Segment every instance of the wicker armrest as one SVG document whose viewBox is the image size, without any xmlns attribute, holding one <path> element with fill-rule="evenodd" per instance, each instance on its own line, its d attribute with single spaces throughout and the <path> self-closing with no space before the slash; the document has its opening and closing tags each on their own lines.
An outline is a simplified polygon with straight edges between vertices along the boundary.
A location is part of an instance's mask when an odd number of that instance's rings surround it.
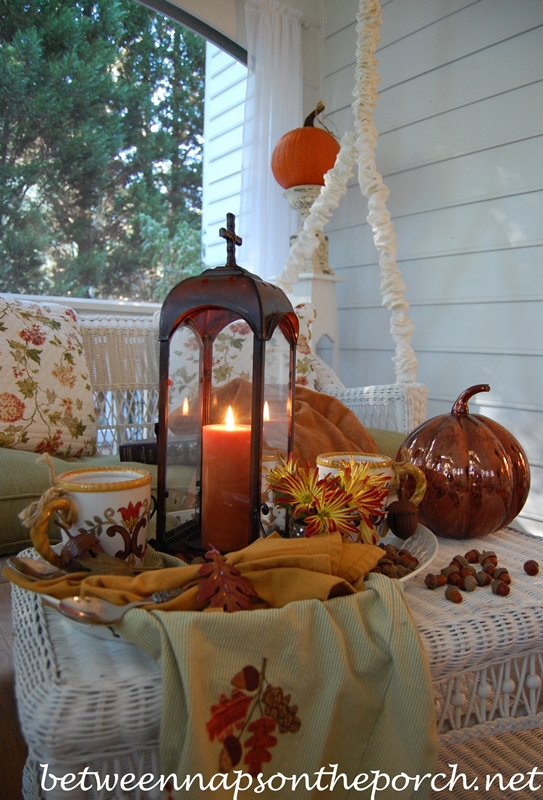
<svg viewBox="0 0 543 800">
<path fill-rule="evenodd" d="M 316 374 L 316 388 L 337 398 L 354 412 L 360 421 L 367 427 L 378 428 L 408 433 L 422 423 L 426 418 L 427 396 L 427 387 L 422 384 L 393 384 L 347 388 L 328 365 L 317 356 L 313 356 L 313 367 Z"/>
<path fill-rule="evenodd" d="M 327 390 L 328 393 L 336 397 L 345 405 L 350 408 L 365 426 L 408 433 L 422 423 L 426 418 L 427 386 L 420 384 L 391 384 L 383 385 Z"/>
</svg>

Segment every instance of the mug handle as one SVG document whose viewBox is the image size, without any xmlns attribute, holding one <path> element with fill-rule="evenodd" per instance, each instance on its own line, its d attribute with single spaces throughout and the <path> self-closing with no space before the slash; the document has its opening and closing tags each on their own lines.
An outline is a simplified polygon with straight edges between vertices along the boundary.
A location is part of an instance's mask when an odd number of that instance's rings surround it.
<svg viewBox="0 0 543 800">
<path fill-rule="evenodd" d="M 66 497 L 56 497 L 45 503 L 41 511 L 39 520 L 31 527 L 30 534 L 34 548 L 39 555 L 49 563 L 57 567 L 61 567 L 61 563 L 60 556 L 52 549 L 47 532 L 49 520 L 52 514 L 56 511 L 61 511 L 69 521 L 74 522 L 77 518 L 77 508 L 70 498 Z"/>
<path fill-rule="evenodd" d="M 411 462 L 396 462 L 394 466 L 395 476 L 395 489 L 399 490 L 400 480 L 404 475 L 409 475 L 415 479 L 415 488 L 409 501 L 415 505 L 419 505 L 423 498 L 426 490 L 427 484 L 425 475 L 421 469 Z"/>
</svg>

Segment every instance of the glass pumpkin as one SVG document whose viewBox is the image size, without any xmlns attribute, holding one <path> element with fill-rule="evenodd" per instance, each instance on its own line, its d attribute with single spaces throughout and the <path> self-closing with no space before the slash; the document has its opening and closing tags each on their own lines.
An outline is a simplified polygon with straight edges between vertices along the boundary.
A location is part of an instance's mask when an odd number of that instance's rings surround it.
<svg viewBox="0 0 543 800">
<path fill-rule="evenodd" d="M 465 390 L 455 402 L 449 415 L 439 415 L 423 423 L 406 438 L 397 456 L 397 460 L 409 460 L 423 470 L 427 480 L 427 490 L 419 507 L 420 521 L 437 535 L 447 538 L 469 538 L 485 536 L 509 524 L 518 514 L 526 502 L 530 485 L 530 469 L 524 450 L 514 436 L 498 423 L 484 416 L 469 413 L 468 402 L 474 394 L 491 389 L 488 385 L 476 385 Z"/>
</svg>

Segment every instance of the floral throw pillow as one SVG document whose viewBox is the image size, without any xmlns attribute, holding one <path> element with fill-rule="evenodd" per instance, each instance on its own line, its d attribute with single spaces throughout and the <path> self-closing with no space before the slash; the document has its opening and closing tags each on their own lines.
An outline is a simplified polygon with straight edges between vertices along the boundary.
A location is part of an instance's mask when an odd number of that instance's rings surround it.
<svg viewBox="0 0 543 800">
<path fill-rule="evenodd" d="M 27 302 L 0 296 L 0 446 L 42 453 L 46 452 L 60 457 L 92 455 L 96 452 L 96 417 L 91 387 L 76 315 L 72 310 L 56 304 Z"/>
</svg>

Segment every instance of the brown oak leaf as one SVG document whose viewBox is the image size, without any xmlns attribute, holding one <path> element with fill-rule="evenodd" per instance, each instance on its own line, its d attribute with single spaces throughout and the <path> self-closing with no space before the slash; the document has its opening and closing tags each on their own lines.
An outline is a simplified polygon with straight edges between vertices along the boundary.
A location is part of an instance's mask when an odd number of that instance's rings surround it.
<svg viewBox="0 0 543 800">
<path fill-rule="evenodd" d="M 272 755 L 269 749 L 277 744 L 277 738 L 270 733 L 276 729 L 276 721 L 269 717 L 261 716 L 246 727 L 253 734 L 244 743 L 247 750 L 243 761 L 249 766 L 249 774 L 256 778 L 261 771 L 263 763 L 271 761 Z"/>
<path fill-rule="evenodd" d="M 251 607 L 250 597 L 258 597 L 251 582 L 240 574 L 237 568 L 227 563 L 221 553 L 210 545 L 205 558 L 209 561 L 201 566 L 197 574 L 206 580 L 201 581 L 197 598 L 201 602 L 209 601 L 213 607 L 221 608 L 226 612 L 231 612 L 247 609 Z"/>
<path fill-rule="evenodd" d="M 234 689 L 230 697 L 222 694 L 217 705 L 211 705 L 211 717 L 206 724 L 206 726 L 211 742 L 216 738 L 222 742 L 225 736 L 230 734 L 236 724 L 244 721 L 253 698 L 238 689 Z"/>
<path fill-rule="evenodd" d="M 104 552 L 104 550 L 95 534 L 81 529 L 77 535 L 73 536 L 67 532 L 69 538 L 64 544 L 61 551 L 60 558 L 62 566 L 68 567 L 75 561 L 77 569 L 77 560 L 83 558 L 88 558 Z"/>
</svg>

